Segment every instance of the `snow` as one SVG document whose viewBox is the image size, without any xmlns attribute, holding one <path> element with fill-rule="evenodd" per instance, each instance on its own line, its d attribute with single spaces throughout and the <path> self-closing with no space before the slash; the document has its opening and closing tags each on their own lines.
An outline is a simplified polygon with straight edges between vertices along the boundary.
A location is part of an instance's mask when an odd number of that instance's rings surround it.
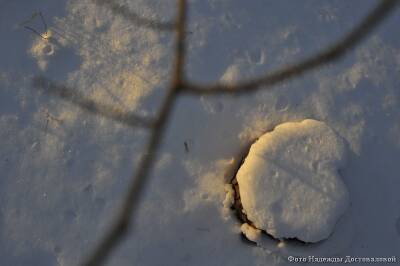
<svg viewBox="0 0 400 266">
<path fill-rule="evenodd" d="M 243 223 L 241 226 L 241 232 L 245 235 L 247 239 L 256 243 L 258 243 L 260 240 L 261 234 L 261 230 L 257 229 L 246 223 Z"/>
<path fill-rule="evenodd" d="M 327 238 L 331 234 L 338 219 L 342 216 L 349 204 L 349 198 L 347 189 L 337 172 L 345 161 L 345 146 L 341 138 L 323 122 L 308 119 L 301 122 L 289 122 L 278 125 L 274 130 L 263 135 L 251 146 L 249 153 L 239 170 L 236 177 L 239 185 L 241 200 L 243 207 L 248 219 L 253 222 L 256 228 L 264 230 L 276 238 L 296 238 L 305 242 L 317 242 Z"/>
<path fill-rule="evenodd" d="M 112 255 L 106 265 L 124 266 L 131 265 L 240 265 L 277 266 L 288 265 L 287 256 L 298 254 L 305 256 L 330 253 L 336 256 L 399 256 L 400 244 L 399 222 L 400 213 L 399 174 L 400 142 L 400 98 L 399 81 L 400 57 L 399 12 L 395 14 L 345 58 L 301 77 L 249 95 L 229 96 L 180 96 L 176 103 L 154 167 L 135 216 L 134 228 Z M 44 76 L 102 103 L 149 117 L 155 114 L 169 84 L 173 49 L 172 34 L 138 27 L 91 0 L 0 1 L 0 191 L 0 265 L 9 266 L 61 266 L 78 265 L 104 234 L 120 205 L 122 197 L 144 151 L 143 145 L 148 136 L 148 130 L 129 127 L 103 117 L 91 115 L 74 105 L 36 90 L 32 85 L 32 77 Z M 233 215 L 227 216 L 223 202 L 225 198 L 225 186 L 232 176 L 229 168 L 242 160 L 241 153 L 257 138 L 284 122 L 301 121 L 306 118 L 323 121 L 341 135 L 349 149 L 347 163 L 341 174 L 349 192 L 351 204 L 329 238 L 319 243 L 300 247 L 289 243 L 279 244 L 261 237 L 259 246 L 248 245 L 241 240 L 241 225 Z M 203 82 L 222 80 L 229 82 L 271 71 L 310 55 L 344 34 L 375 4 L 375 0 L 333 1 L 329 0 L 275 1 L 189 0 L 188 53 L 185 71 L 188 79 Z M 175 0 L 113 0 L 141 15 L 162 21 L 172 21 L 175 14 Z M 42 11 L 52 38 L 49 42 L 17 25 Z M 44 34 L 39 20 L 28 24 Z"/>
<path fill-rule="evenodd" d="M 234 197 L 235 193 L 233 188 L 232 185 L 228 184 L 227 184 L 223 187 L 225 188 L 226 196 L 223 202 L 224 209 L 225 208 L 230 208 L 234 203 Z"/>
<path fill-rule="evenodd" d="M 42 71 L 46 70 L 48 66 L 48 62 L 47 58 L 51 57 L 55 52 L 55 45 L 49 41 L 38 37 L 32 45 L 30 52 L 32 57 L 36 59 L 38 66 Z M 50 34 L 47 35 L 51 36 Z"/>
</svg>

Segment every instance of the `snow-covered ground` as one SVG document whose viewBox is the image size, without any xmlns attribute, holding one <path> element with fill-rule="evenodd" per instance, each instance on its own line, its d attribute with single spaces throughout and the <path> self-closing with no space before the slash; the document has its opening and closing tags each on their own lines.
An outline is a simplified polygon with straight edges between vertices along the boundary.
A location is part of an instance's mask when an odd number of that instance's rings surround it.
<svg viewBox="0 0 400 266">
<path fill-rule="evenodd" d="M 146 130 L 126 126 L 105 118 L 89 114 L 75 106 L 33 88 L 31 81 L 34 76 L 44 76 L 101 102 L 145 116 L 154 115 L 168 85 L 171 67 L 173 35 L 139 27 L 88 0 L 51 1 L 0 0 L 0 265 L 10 266 L 41 265 L 77 265 L 94 246 L 108 227 L 126 190 L 130 175 L 136 169 L 147 134 Z M 347 162 L 340 174 L 348 190 L 350 204 L 346 216 L 353 229 L 343 237 L 335 238 L 327 249 L 336 256 L 377 257 L 400 256 L 400 101 L 400 36 L 398 29 L 400 14 L 398 9 L 364 42 L 342 60 L 270 89 L 247 95 L 235 96 L 186 96 L 179 99 L 174 109 L 161 150 L 136 217 L 134 231 L 112 255 L 108 265 L 290 265 L 287 252 L 250 245 L 240 238 L 241 225 L 224 206 L 227 178 L 226 171 L 251 141 L 284 122 L 297 122 L 309 118 L 324 122 L 343 138 L 348 148 Z M 324 47 L 344 34 L 377 3 L 371 0 L 325 0 L 279 1 L 189 0 L 187 76 L 192 80 L 207 82 L 221 80 L 228 82 L 257 75 L 303 58 Z M 172 21 L 175 11 L 173 0 L 119 0 L 141 15 L 164 21 Z M 51 37 L 47 42 L 20 25 L 39 11 L 44 15 Z M 40 33 L 45 30 L 38 15 L 26 24 Z M 324 254 L 310 248 L 294 254 L 312 255 Z"/>
</svg>

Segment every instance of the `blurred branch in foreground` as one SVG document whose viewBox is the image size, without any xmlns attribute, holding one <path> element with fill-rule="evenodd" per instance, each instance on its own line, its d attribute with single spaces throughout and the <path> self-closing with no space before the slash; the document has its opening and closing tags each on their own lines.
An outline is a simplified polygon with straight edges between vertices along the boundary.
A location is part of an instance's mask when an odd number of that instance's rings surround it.
<svg viewBox="0 0 400 266">
<path fill-rule="evenodd" d="M 239 81 L 234 84 L 197 85 L 189 82 L 185 85 L 185 92 L 193 94 L 226 94 L 247 93 L 262 89 L 301 75 L 308 71 L 312 70 L 323 65 L 339 59 L 363 40 L 373 29 L 379 25 L 394 8 L 399 2 L 398 0 L 382 0 L 378 6 L 371 11 L 361 23 L 360 23 L 349 33 L 342 39 L 321 52 L 296 64 L 282 68 L 271 73 L 268 73 L 264 76 L 244 81 Z"/>
<path fill-rule="evenodd" d="M 385 19 L 398 2 L 397 0 L 381 0 L 377 6 L 351 31 L 343 38 L 321 52 L 296 64 L 281 69 L 257 78 L 231 84 L 199 85 L 184 80 L 186 19 L 187 11 L 186 6 L 187 0 L 177 0 L 178 14 L 177 23 L 163 23 L 143 18 L 110 0 L 93 0 L 97 4 L 110 8 L 114 12 L 126 18 L 136 25 L 158 30 L 175 30 L 176 36 L 176 45 L 174 67 L 172 74 L 173 79 L 159 112 L 153 123 L 138 117 L 118 111 L 111 107 L 98 104 L 71 90 L 40 77 L 34 79 L 34 87 L 69 101 L 86 110 L 132 126 L 140 125 L 152 128 L 144 150 L 144 154 L 139 164 L 138 169 L 132 176 L 127 193 L 123 201 L 121 209 L 110 228 L 87 259 L 82 265 L 89 266 L 103 265 L 111 253 L 128 233 L 133 224 L 137 208 L 153 164 L 159 150 L 168 120 L 171 116 L 174 104 L 180 93 L 201 95 L 208 94 L 233 94 L 248 93 L 271 86 L 303 74 L 340 58 L 362 41 L 376 27 Z"/>
<path fill-rule="evenodd" d="M 47 94 L 53 95 L 63 99 L 64 100 L 76 105 L 84 110 L 94 114 L 102 116 L 132 127 L 142 127 L 149 128 L 153 127 L 153 123 L 150 119 L 139 117 L 137 115 L 122 111 L 114 107 L 95 102 L 94 100 L 88 98 L 81 93 L 73 89 L 55 83 L 43 77 L 35 77 L 32 81 L 32 86 L 37 89 Z"/>
<path fill-rule="evenodd" d="M 127 234 L 132 226 L 132 218 L 135 214 L 147 180 L 164 135 L 166 126 L 171 115 L 173 107 L 179 93 L 182 88 L 183 71 L 185 54 L 185 32 L 187 12 L 186 5 L 186 0 L 177 0 L 178 8 L 178 22 L 176 26 L 176 48 L 172 82 L 168 89 L 168 93 L 163 102 L 158 115 L 156 122 L 144 149 L 144 155 L 139 164 L 137 172 L 132 174 L 131 183 L 128 187 L 128 192 L 123 201 L 121 209 L 110 229 L 100 241 L 98 245 L 83 265 L 88 266 L 94 266 L 103 265 L 111 253 Z"/>
<path fill-rule="evenodd" d="M 173 31 L 175 27 L 175 23 L 163 22 L 158 21 L 145 18 L 129 10 L 128 7 L 122 5 L 114 2 L 113 0 L 93 0 L 95 4 L 108 8 L 113 12 L 118 15 L 119 15 L 133 23 L 136 26 L 149 28 L 160 31 Z"/>
</svg>

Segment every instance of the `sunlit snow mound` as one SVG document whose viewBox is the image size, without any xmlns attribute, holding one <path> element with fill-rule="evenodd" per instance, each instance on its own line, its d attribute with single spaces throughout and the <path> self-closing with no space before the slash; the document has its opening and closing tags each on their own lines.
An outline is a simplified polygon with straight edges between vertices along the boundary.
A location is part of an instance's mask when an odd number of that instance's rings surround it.
<svg viewBox="0 0 400 266">
<path fill-rule="evenodd" d="M 255 227 L 265 231 L 276 238 L 296 238 L 305 242 L 316 242 L 328 238 L 332 232 L 338 220 L 346 210 L 349 200 L 347 189 L 338 174 L 338 169 L 343 166 L 345 159 L 345 146 L 343 140 L 329 127 L 325 123 L 308 119 L 301 122 L 292 122 L 279 125 L 274 130 L 263 135 L 252 145 L 248 155 L 237 173 L 237 177 L 243 210 Z"/>
</svg>

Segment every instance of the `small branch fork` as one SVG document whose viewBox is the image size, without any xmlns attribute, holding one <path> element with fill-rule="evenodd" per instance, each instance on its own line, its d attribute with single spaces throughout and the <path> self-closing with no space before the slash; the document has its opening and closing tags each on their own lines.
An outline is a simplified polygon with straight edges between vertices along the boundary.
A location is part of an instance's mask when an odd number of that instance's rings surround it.
<svg viewBox="0 0 400 266">
<path fill-rule="evenodd" d="M 170 87 L 159 112 L 158 117 L 152 130 L 145 149 L 145 153 L 140 163 L 137 172 L 133 174 L 128 192 L 123 202 L 122 208 L 110 230 L 106 234 L 94 251 L 83 264 L 86 266 L 96 266 L 104 264 L 107 258 L 111 252 L 121 241 L 126 236 L 131 224 L 132 217 L 134 217 L 138 205 L 148 176 L 164 135 L 166 125 L 172 111 L 176 99 L 179 92 L 182 88 L 183 73 L 185 52 L 185 42 L 186 10 L 186 0 L 178 0 L 178 16 L 176 26 L 176 42 L 175 61 L 173 79 Z"/>
<path fill-rule="evenodd" d="M 31 18 L 19 24 L 19 26 L 24 28 L 32 32 L 40 37 L 44 40 L 48 40 L 49 36 L 48 35 L 48 27 L 45 19 L 42 13 L 40 12 L 36 12 L 32 14 Z M 44 34 L 40 33 L 39 31 L 32 27 L 28 25 L 30 23 L 37 18 L 38 17 L 39 17 L 42 24 Z"/>
<path fill-rule="evenodd" d="M 152 128 L 154 125 L 154 121 L 151 119 L 140 117 L 134 114 L 128 113 L 121 110 L 115 107 L 102 104 L 88 98 L 81 93 L 76 90 L 71 89 L 40 76 L 33 78 L 32 82 L 32 86 L 38 90 L 50 95 L 56 96 L 79 107 L 84 110 L 91 113 L 102 116 L 132 127 L 137 127 Z"/>
<path fill-rule="evenodd" d="M 176 40 L 174 65 L 171 84 L 155 119 L 148 120 L 93 101 L 86 98 L 80 93 L 54 83 L 42 77 L 33 78 L 33 86 L 49 94 L 57 96 L 76 105 L 89 112 L 115 120 L 133 127 L 138 126 L 148 128 L 149 132 L 144 155 L 139 163 L 138 170 L 133 174 L 121 208 L 109 230 L 105 234 L 93 251 L 81 265 L 88 266 L 94 266 L 103 265 L 112 252 L 127 235 L 133 224 L 132 218 L 135 217 L 137 209 L 154 162 L 161 145 L 165 132 L 166 126 L 171 116 L 176 99 L 182 94 L 202 95 L 223 94 L 239 94 L 250 93 L 258 90 L 270 88 L 275 85 L 296 77 L 321 66 L 339 59 L 352 49 L 371 33 L 389 14 L 400 1 L 394 0 L 381 0 L 377 6 L 350 32 L 331 46 L 311 57 L 297 63 L 264 75 L 254 79 L 242 81 L 235 84 L 227 84 L 219 83 L 212 85 L 196 84 L 185 80 L 184 71 L 186 53 L 185 49 L 187 10 L 187 0 L 177 0 L 178 11 L 176 23 L 165 23 L 143 18 L 110 0 L 92 0 L 97 4 L 111 9 L 111 11 L 127 19 L 136 25 L 156 30 L 168 30 L 176 32 Z"/>
</svg>

